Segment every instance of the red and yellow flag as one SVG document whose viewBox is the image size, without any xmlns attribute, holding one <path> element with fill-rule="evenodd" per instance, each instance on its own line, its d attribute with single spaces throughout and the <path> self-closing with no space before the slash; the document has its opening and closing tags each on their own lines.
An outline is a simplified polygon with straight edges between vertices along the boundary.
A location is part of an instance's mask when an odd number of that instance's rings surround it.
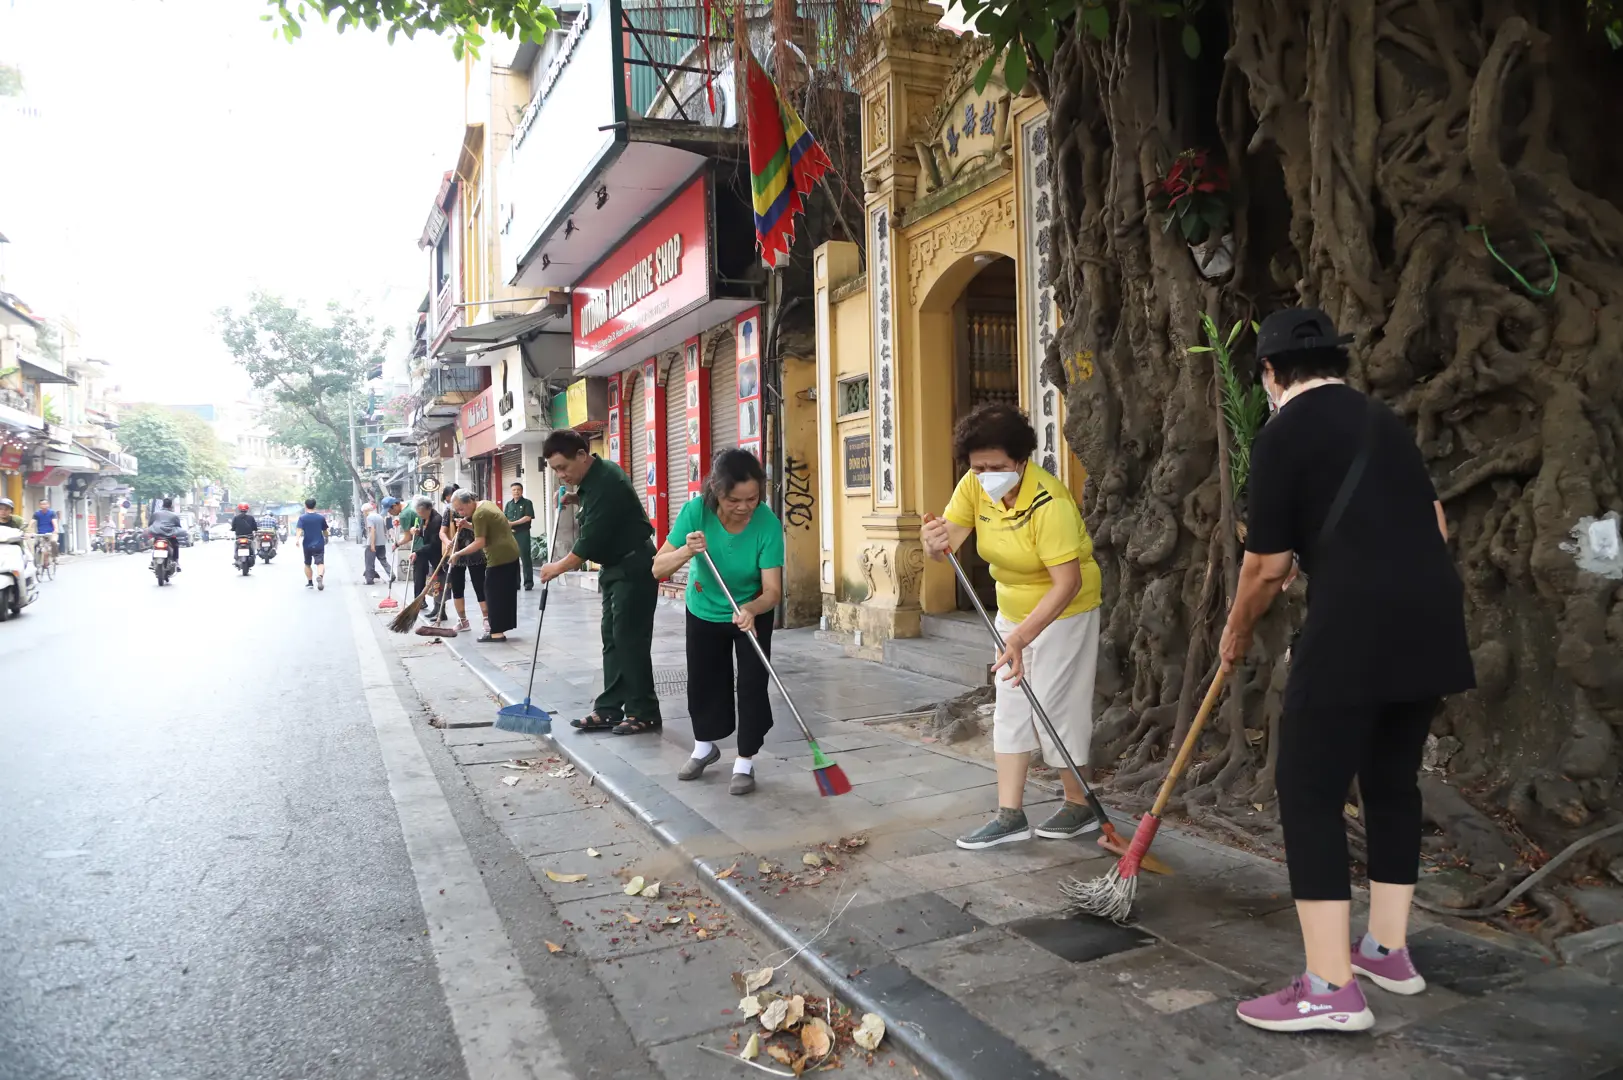
<svg viewBox="0 0 1623 1080">
<path fill-rule="evenodd" d="M 780 254 L 786 254 L 794 239 L 794 216 L 804 210 L 803 198 L 831 163 L 824 149 L 812 138 L 804 123 L 751 53 L 745 51 L 749 156 L 754 214 L 759 245 L 764 263 L 772 267 Z"/>
</svg>

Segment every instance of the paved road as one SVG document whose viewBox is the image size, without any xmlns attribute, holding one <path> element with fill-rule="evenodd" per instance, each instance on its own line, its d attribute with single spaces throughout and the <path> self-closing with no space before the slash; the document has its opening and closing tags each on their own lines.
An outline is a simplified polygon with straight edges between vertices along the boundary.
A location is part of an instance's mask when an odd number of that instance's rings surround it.
<svg viewBox="0 0 1623 1080">
<path fill-rule="evenodd" d="M 240 578 L 218 543 L 186 550 L 174 585 L 158 589 L 142 556 L 94 555 L 72 560 L 23 618 L 0 625 L 0 666 L 7 687 L 0 715 L 0 1080 L 459 1080 L 593 1080 L 600 1077 L 689 1080 L 737 1070 L 697 1048 L 725 1045 L 742 1020 L 728 973 L 769 963 L 771 947 L 722 913 L 700 890 L 671 882 L 675 910 L 699 910 L 719 936 L 685 946 L 613 929 L 627 903 L 613 880 L 597 885 L 611 862 L 658 866 L 664 858 L 640 825 L 578 778 L 507 788 L 495 763 L 514 755 L 477 729 L 440 733 L 429 715 L 492 708 L 471 674 L 426 639 L 385 635 L 351 548 L 331 557 L 331 588 L 309 592 L 293 557 Z M 591 883 L 551 896 L 537 877 L 566 847 L 603 846 Z M 643 913 L 650 924 L 670 917 L 659 900 Z M 869 1063 L 851 1060 L 846 1076 L 867 1075 Z M 516 815 L 509 798 L 540 800 Z M 892 1073 L 889 1055 L 870 1066 Z"/>
</svg>

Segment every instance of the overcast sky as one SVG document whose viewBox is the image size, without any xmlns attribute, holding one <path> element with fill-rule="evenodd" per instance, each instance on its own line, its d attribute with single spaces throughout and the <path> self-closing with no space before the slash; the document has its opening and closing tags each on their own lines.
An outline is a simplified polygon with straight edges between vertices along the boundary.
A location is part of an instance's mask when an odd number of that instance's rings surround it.
<svg viewBox="0 0 1623 1080">
<path fill-rule="evenodd" d="M 188 403 L 228 398 L 239 385 L 234 364 L 219 342 L 212 312 L 261 288 L 322 306 L 330 298 L 367 308 L 400 329 L 414 313 L 428 279 L 423 254 L 415 247 L 442 173 L 455 165 L 463 118 L 461 69 L 445 40 L 425 38 L 388 45 L 382 35 L 337 33 L 319 23 L 291 45 L 271 35 L 262 0 L 0 0 L 0 60 L 23 68 L 28 110 L 0 116 L 0 232 L 12 241 L 6 254 L 7 288 L 48 314 L 67 314 L 82 328 L 88 353 L 112 361 L 129 398 Z"/>
</svg>

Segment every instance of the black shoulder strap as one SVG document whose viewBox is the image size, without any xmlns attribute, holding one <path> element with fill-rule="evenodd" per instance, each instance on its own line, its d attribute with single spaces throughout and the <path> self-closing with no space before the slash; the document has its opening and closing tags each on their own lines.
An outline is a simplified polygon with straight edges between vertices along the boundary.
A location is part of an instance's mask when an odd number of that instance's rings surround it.
<svg viewBox="0 0 1623 1080">
<path fill-rule="evenodd" d="M 1343 480 L 1330 507 L 1315 543 L 1314 554 L 1322 552 L 1338 524 L 1367 467 L 1373 451 L 1380 408 L 1372 396 L 1366 400 L 1366 421 L 1360 447 Z"/>
</svg>

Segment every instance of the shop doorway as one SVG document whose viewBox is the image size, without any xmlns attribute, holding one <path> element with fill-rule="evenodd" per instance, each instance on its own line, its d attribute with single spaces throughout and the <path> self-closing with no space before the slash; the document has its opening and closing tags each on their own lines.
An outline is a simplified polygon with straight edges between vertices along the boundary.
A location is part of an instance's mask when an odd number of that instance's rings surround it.
<svg viewBox="0 0 1623 1080">
<path fill-rule="evenodd" d="M 953 307 L 954 339 L 954 423 L 980 405 L 992 403 L 1019 405 L 1017 299 L 1016 267 L 1012 258 L 982 254 L 975 258 L 986 262 L 969 282 Z M 961 560 L 978 596 L 989 611 L 995 609 L 995 585 L 986 562 L 977 554 L 973 533 L 961 550 Z M 960 584 L 957 592 L 958 610 L 973 610 L 971 599 Z M 955 463 L 960 476 L 968 467 L 967 460 Z"/>
</svg>

